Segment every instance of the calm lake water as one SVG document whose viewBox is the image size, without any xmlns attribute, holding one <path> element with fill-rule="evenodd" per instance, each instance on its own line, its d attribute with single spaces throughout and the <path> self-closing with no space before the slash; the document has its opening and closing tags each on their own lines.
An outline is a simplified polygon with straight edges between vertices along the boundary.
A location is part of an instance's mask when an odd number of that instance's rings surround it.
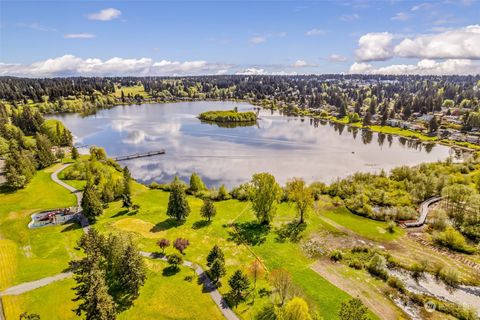
<svg viewBox="0 0 480 320">
<path fill-rule="evenodd" d="M 293 177 L 302 177 L 309 181 L 317 180 L 329 182 L 338 177 L 344 177 L 357 171 L 379 172 L 382 168 L 387 170 L 400 165 L 412 165 L 445 159 L 454 152 L 448 147 L 432 144 L 428 145 L 389 135 L 379 134 L 339 125 L 305 119 L 283 116 L 269 110 L 260 110 L 258 125 L 246 127 L 223 128 L 213 124 L 203 123 L 196 117 L 200 112 L 211 110 L 232 109 L 236 106 L 240 111 L 253 110 L 253 106 L 247 103 L 215 102 L 190 102 L 120 106 L 83 117 L 78 114 L 55 115 L 49 118 L 60 119 L 74 133 L 76 145 L 97 145 L 105 148 L 109 156 L 116 156 L 165 149 L 167 154 L 125 161 L 121 165 L 128 165 L 134 177 L 141 182 L 168 182 L 176 175 L 187 182 L 192 172 L 198 172 L 209 186 L 218 186 L 223 183 L 230 187 L 248 181 L 254 172 L 271 172 L 281 184 Z"/>
</svg>

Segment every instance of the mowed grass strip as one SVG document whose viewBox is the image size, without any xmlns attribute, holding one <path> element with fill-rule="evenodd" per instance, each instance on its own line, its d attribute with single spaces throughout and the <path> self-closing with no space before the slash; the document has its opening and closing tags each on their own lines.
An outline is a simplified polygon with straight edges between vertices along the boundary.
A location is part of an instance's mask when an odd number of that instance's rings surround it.
<svg viewBox="0 0 480 320">
<path fill-rule="evenodd" d="M 29 281 L 35 280 L 61 272 L 68 267 L 68 261 L 79 254 L 74 248 L 77 241 L 82 234 L 82 230 L 74 225 L 67 225 L 34 229 L 29 229 L 28 224 L 31 220 L 30 215 L 35 212 L 48 209 L 71 206 L 75 204 L 75 197 L 69 191 L 50 180 L 50 174 L 59 167 L 56 165 L 47 169 L 39 171 L 25 189 L 20 190 L 13 193 L 0 193 L 0 257 L 6 257 L 7 261 L 2 269 L 0 279 L 0 289 L 4 289 L 10 286 Z"/>
</svg>

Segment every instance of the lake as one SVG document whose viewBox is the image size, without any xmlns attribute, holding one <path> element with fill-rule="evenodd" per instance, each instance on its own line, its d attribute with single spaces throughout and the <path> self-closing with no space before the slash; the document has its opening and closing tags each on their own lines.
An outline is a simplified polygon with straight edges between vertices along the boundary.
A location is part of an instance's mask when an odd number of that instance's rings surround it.
<svg viewBox="0 0 480 320">
<path fill-rule="evenodd" d="M 378 172 L 382 169 L 388 170 L 400 165 L 411 165 L 445 159 L 454 153 L 452 149 L 438 144 L 427 144 L 390 135 L 373 133 L 369 131 L 307 118 L 287 117 L 270 110 L 259 110 L 259 122 L 254 126 L 228 128 L 202 122 L 196 117 L 199 113 L 210 110 L 226 110 L 238 107 L 239 111 L 255 110 L 254 106 L 247 103 L 212 101 L 188 102 L 118 106 L 110 109 L 100 110 L 95 115 L 63 114 L 48 117 L 61 120 L 72 132 L 78 145 L 95 145 L 104 147 L 110 157 L 164 149 L 167 154 L 121 162 L 122 166 L 127 165 L 135 178 L 141 182 L 148 183 L 155 181 L 162 183 L 171 181 L 176 174 L 186 182 L 192 172 L 197 172 L 208 186 L 217 186 L 224 184 L 229 187 L 248 181 L 255 172 L 271 172 L 281 184 L 293 177 L 302 177 L 310 182 L 316 180 L 330 182 L 337 177 L 344 177 L 358 171 Z"/>
</svg>

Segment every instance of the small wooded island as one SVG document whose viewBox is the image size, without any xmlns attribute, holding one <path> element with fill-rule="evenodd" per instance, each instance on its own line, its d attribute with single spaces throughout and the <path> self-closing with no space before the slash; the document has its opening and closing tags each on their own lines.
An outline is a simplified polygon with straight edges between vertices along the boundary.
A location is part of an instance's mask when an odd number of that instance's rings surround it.
<svg viewBox="0 0 480 320">
<path fill-rule="evenodd" d="M 238 123 L 243 122 L 241 123 L 247 122 L 252 123 L 257 121 L 257 116 L 255 112 L 251 111 L 243 112 L 239 112 L 235 109 L 233 110 L 224 110 L 210 111 L 204 112 L 199 114 L 199 119 L 205 121 L 223 123 Z"/>
</svg>

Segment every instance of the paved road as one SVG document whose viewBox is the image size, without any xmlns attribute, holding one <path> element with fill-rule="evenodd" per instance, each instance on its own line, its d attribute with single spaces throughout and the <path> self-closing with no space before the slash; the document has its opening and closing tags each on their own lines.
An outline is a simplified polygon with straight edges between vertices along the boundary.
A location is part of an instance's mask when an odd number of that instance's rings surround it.
<svg viewBox="0 0 480 320">
<path fill-rule="evenodd" d="M 405 222 L 404 224 L 405 226 L 410 228 L 422 226 L 425 222 L 428 214 L 429 212 L 429 207 L 433 204 L 441 200 L 442 198 L 438 196 L 428 199 L 421 203 L 420 208 L 420 216 L 417 221 Z"/>
</svg>

